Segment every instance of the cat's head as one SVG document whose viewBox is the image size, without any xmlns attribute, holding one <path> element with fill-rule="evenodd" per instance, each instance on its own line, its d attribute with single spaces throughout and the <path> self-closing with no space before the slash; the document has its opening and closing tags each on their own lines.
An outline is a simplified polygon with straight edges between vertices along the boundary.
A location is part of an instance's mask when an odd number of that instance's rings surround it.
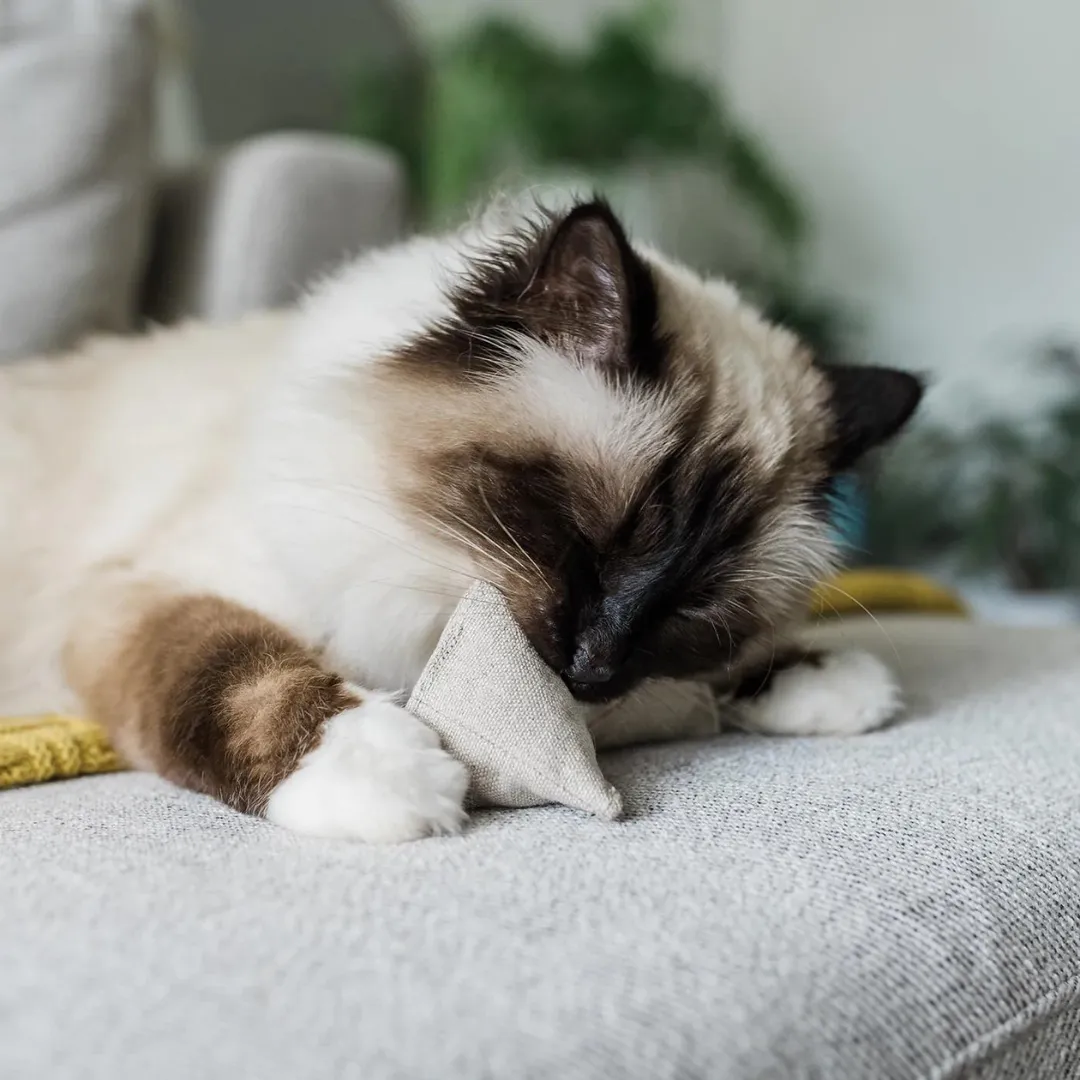
<svg viewBox="0 0 1080 1080">
<path fill-rule="evenodd" d="M 445 280 L 443 312 L 378 364 L 380 414 L 394 446 L 396 494 L 420 528 L 467 552 L 481 574 L 502 588 L 531 642 L 581 700 L 603 700 L 619 695 L 647 676 L 697 676 L 722 670 L 799 614 L 834 556 L 826 500 L 830 480 L 901 428 L 920 402 L 920 382 L 892 369 L 824 367 L 788 332 L 768 324 L 725 283 L 708 280 L 632 246 L 607 205 L 590 201 L 559 215 L 543 215 L 464 254 L 461 270 Z"/>
</svg>

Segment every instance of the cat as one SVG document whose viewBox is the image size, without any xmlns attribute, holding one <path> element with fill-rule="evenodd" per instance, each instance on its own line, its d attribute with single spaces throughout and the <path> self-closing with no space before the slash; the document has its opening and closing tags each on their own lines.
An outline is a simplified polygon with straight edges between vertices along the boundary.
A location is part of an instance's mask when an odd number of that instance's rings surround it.
<svg viewBox="0 0 1080 1080">
<path fill-rule="evenodd" d="M 295 309 L 249 317 L 231 326 L 184 325 L 135 338 L 94 338 L 68 355 L 28 359 L 0 369 L 0 715 L 74 710 L 101 719 L 130 763 L 301 833 L 391 842 L 460 830 L 468 775 L 398 702 L 416 679 L 457 601 L 478 577 L 499 586 L 533 646 L 581 702 L 610 702 L 650 676 L 710 677 L 737 706 L 740 725 L 766 733 L 858 733 L 893 716 L 897 693 L 890 673 L 868 653 L 807 654 L 792 638 L 813 586 L 834 562 L 826 499 L 831 480 L 899 431 L 920 403 L 921 381 L 898 370 L 823 365 L 785 329 L 771 325 L 726 282 L 706 279 L 631 241 L 607 203 L 588 199 L 555 211 L 496 211 L 446 237 L 422 237 L 361 257 L 317 285 Z"/>
</svg>

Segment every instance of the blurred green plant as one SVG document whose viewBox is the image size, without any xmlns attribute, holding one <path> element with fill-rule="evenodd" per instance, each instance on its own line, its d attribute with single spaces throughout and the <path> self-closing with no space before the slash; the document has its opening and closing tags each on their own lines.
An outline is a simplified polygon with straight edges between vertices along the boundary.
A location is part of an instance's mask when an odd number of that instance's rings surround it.
<svg viewBox="0 0 1080 1080">
<path fill-rule="evenodd" d="M 960 572 L 997 574 L 1013 587 L 1022 590 L 1073 589 L 1080 587 L 1080 348 L 1056 345 L 1046 348 L 1040 360 L 1066 374 L 1072 389 L 1036 423 L 1022 424 L 993 418 L 959 434 L 932 427 L 913 431 L 885 461 L 871 492 L 869 515 L 869 546 L 876 560 L 909 564 L 931 561 L 947 564 Z"/>
<path fill-rule="evenodd" d="M 725 99 L 711 84 L 676 69 L 665 58 L 663 44 L 671 13 L 666 0 L 647 0 L 634 12 L 600 21 L 590 41 L 579 51 L 562 48 L 519 23 L 500 17 L 483 18 L 435 50 L 426 86 L 419 92 L 390 71 L 367 71 L 355 87 L 351 132 L 395 147 L 407 163 L 419 215 L 425 224 L 452 219 L 510 169 L 576 169 L 601 178 L 629 165 L 663 159 L 698 162 L 720 173 L 786 251 L 794 252 L 806 234 L 806 217 L 798 197 L 772 164 L 758 140 L 737 122 Z"/>
</svg>

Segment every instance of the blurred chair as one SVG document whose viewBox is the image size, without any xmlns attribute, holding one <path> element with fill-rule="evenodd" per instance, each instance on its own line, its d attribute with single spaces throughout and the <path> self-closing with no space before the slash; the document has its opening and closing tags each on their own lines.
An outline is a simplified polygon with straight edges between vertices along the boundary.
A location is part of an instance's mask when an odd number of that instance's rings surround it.
<svg viewBox="0 0 1080 1080">
<path fill-rule="evenodd" d="M 395 240 L 402 230 L 405 205 L 403 173 L 394 157 L 380 148 L 329 135 L 300 133 L 258 136 L 207 157 L 189 169 L 172 171 L 159 180 L 154 206 L 152 240 L 141 305 L 143 315 L 157 322 L 172 322 L 187 316 L 226 321 L 251 310 L 285 305 L 296 298 L 312 280 L 353 254 Z"/>
<path fill-rule="evenodd" d="M 407 205 L 402 167 L 388 150 L 322 131 L 270 132 L 252 119 L 250 138 L 214 147 L 180 167 L 161 165 L 155 103 L 165 43 L 154 0 L 15 0 L 0 7 L 0 261 L 0 359 L 68 347 L 90 332 L 135 330 L 149 322 L 170 322 L 181 318 L 232 319 L 246 311 L 289 304 L 314 277 L 361 250 L 393 240 L 402 230 Z M 238 87 L 245 76 L 242 67 L 233 74 Z"/>
</svg>

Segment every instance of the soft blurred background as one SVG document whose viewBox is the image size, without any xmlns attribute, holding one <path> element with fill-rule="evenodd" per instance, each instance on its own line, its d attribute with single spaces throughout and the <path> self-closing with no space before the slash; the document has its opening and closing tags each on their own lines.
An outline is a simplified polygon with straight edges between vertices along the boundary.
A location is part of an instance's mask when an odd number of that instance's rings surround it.
<svg viewBox="0 0 1080 1080">
<path fill-rule="evenodd" d="M 1007 622 L 1075 620 L 1080 612 L 1080 105 L 1080 6 L 1067 0 L 912 0 L 904 4 L 835 0 L 163 0 L 154 4 L 158 36 L 152 128 L 154 169 L 182 171 L 268 132 L 307 131 L 355 140 L 395 176 L 401 198 L 380 205 L 364 243 L 454 221 L 494 186 L 533 186 L 544 192 L 599 188 L 623 211 L 634 234 L 705 270 L 734 276 L 773 313 L 797 327 L 829 358 L 892 364 L 925 372 L 932 382 L 926 409 L 911 437 L 843 489 L 840 519 L 856 562 L 917 567 L 958 587 L 980 614 Z M 4 18 L 30 23 L 48 7 L 71 19 L 124 0 L 9 0 Z M 17 138 L 35 138 L 10 110 L 0 122 L 0 156 Z M 163 302 L 147 306 L 152 318 L 177 313 Z M 278 292 L 286 300 L 303 284 L 291 278 Z M 0 32 L 0 99 L 4 89 L 4 35 Z M 227 316 L 228 303 L 202 314 Z"/>
</svg>

